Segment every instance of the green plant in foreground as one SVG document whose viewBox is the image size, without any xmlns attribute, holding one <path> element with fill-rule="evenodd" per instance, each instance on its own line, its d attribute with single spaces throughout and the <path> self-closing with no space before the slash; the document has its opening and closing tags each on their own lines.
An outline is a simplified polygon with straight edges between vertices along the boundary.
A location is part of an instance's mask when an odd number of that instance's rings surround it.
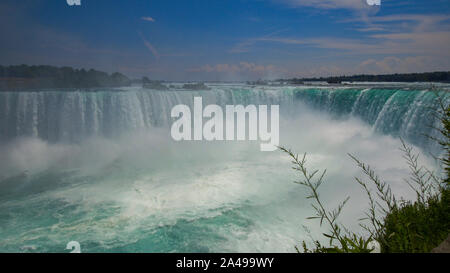
<svg viewBox="0 0 450 273">
<path fill-rule="evenodd" d="M 396 208 L 388 213 L 385 217 L 382 228 L 383 236 L 379 238 L 382 252 L 429 252 L 449 236 L 450 232 L 450 123 L 450 106 L 445 104 L 442 98 L 438 96 L 439 108 L 435 116 L 441 121 L 442 128 L 433 128 L 441 134 L 441 139 L 431 138 L 439 143 L 443 149 L 444 155 L 438 159 L 441 164 L 444 171 L 444 177 L 440 178 L 417 164 L 418 155 L 414 155 L 411 149 L 404 144 L 402 149 L 411 171 L 411 176 L 408 184 L 415 190 L 417 197 L 416 202 L 404 202 L 401 207 Z"/>
<path fill-rule="evenodd" d="M 438 176 L 418 163 L 419 154 L 414 154 L 413 149 L 401 139 L 403 156 L 410 170 L 410 176 L 404 180 L 413 190 L 417 194 L 414 202 L 396 198 L 388 184 L 380 179 L 371 167 L 349 154 L 374 187 L 376 194 L 373 194 L 369 186 L 361 178 L 355 177 L 356 181 L 361 185 L 368 197 L 369 208 L 365 213 L 366 218 L 360 219 L 360 225 L 369 235 L 365 237 L 352 232 L 338 222 L 338 218 L 349 198 L 346 198 L 335 210 L 327 210 L 320 198 L 318 190 L 324 179 L 327 170 L 321 172 L 317 170 L 309 172 L 306 167 L 306 153 L 301 159 L 290 150 L 283 147 L 278 147 L 291 157 L 294 170 L 300 173 L 302 179 L 294 182 L 306 187 L 309 191 L 308 199 L 314 199 L 312 206 L 315 211 L 315 216 L 306 219 L 319 219 L 321 227 L 324 223 L 328 226 L 329 232 L 322 234 L 329 239 L 330 247 L 323 247 L 319 241 L 314 241 L 315 249 L 309 250 L 304 241 L 302 245 L 304 253 L 364 253 L 371 252 L 374 248 L 369 248 L 369 244 L 373 239 L 380 244 L 381 252 L 405 252 L 409 253 L 422 252 L 429 252 L 447 238 L 450 233 L 450 105 L 446 106 L 442 99 L 438 96 L 440 108 L 436 115 L 442 124 L 442 128 L 435 128 L 441 134 L 442 139 L 432 138 L 443 147 L 444 154 L 443 158 L 438 158 L 445 173 L 443 179 Z"/>
<path fill-rule="evenodd" d="M 321 245 L 319 241 L 315 241 L 316 249 L 312 251 L 308 249 L 305 242 L 303 242 L 303 248 L 304 252 L 326 253 L 370 253 L 374 248 L 369 248 L 369 244 L 372 240 L 372 237 L 365 238 L 349 231 L 338 222 L 338 218 L 349 198 L 345 199 L 335 210 L 327 210 L 320 199 L 318 190 L 323 181 L 326 171 L 327 170 L 320 172 L 317 170 L 309 172 L 306 167 L 306 154 L 304 154 L 301 160 L 300 158 L 290 150 L 283 147 L 279 148 L 291 157 L 293 165 L 293 169 L 301 173 L 302 179 L 298 181 L 295 181 L 295 183 L 305 186 L 309 191 L 308 199 L 313 199 L 314 203 L 312 206 L 316 212 L 315 216 L 309 217 L 307 219 L 319 219 L 321 227 L 324 222 L 325 222 L 329 228 L 328 233 L 322 234 L 330 240 L 330 247 L 325 247 Z M 337 246 L 334 242 L 338 242 Z M 300 252 L 298 248 L 296 248 L 298 252 Z"/>
<path fill-rule="evenodd" d="M 361 219 L 369 221 L 370 225 L 360 224 L 375 240 L 379 242 L 382 252 L 406 252 L 410 253 L 419 252 L 428 252 L 435 247 L 447 237 L 450 231 L 449 226 L 450 221 L 449 214 L 445 212 L 449 204 L 441 197 L 443 192 L 447 190 L 441 179 L 440 179 L 431 171 L 418 164 L 419 155 L 413 153 L 413 150 L 402 139 L 402 146 L 401 150 L 409 167 L 411 175 L 405 182 L 411 187 L 416 194 L 416 201 L 396 200 L 388 184 L 381 181 L 371 168 L 350 155 L 364 173 L 375 186 L 376 190 L 376 196 L 374 197 L 366 184 L 361 179 L 356 178 L 357 182 L 362 186 L 367 194 L 370 206 L 365 219 Z M 380 201 L 374 201 L 376 199 Z"/>
</svg>

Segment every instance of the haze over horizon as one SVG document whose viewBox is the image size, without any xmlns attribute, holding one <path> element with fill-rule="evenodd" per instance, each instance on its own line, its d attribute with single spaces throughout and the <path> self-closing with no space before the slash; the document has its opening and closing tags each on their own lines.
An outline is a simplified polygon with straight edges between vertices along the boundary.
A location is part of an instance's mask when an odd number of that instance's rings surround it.
<svg viewBox="0 0 450 273">
<path fill-rule="evenodd" d="M 194 80 L 217 81 L 269 79 L 277 78 L 334 76 L 367 73 L 374 74 L 406 73 L 450 70 L 450 3 L 445 0 L 382 1 L 380 6 L 369 6 L 365 0 L 279 0 L 261 1 L 257 0 L 211 1 L 205 0 L 187 1 L 104 1 L 82 0 L 82 6 L 69 6 L 66 1 L 32 0 L 17 1 L 7 0 L 0 3 L 0 65 L 41 64 L 90 68 L 111 72 L 117 71 L 132 77 L 148 76 L 155 79 L 170 80 Z"/>
</svg>

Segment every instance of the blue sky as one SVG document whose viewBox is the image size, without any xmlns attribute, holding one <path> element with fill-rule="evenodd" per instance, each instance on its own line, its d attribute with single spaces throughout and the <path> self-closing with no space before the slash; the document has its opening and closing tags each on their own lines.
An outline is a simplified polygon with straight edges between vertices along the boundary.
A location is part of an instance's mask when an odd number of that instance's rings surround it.
<svg viewBox="0 0 450 273">
<path fill-rule="evenodd" d="M 380 6 L 369 6 L 365 0 L 166 0 L 81 0 L 81 6 L 69 6 L 65 0 L 1 0 L 0 5 L 0 64 L 46 64 L 100 69 L 109 72 L 118 71 L 132 77 L 148 76 L 153 79 L 178 80 L 247 80 L 266 78 L 342 75 L 361 73 L 394 73 L 450 70 L 450 0 L 382 0 Z"/>
</svg>

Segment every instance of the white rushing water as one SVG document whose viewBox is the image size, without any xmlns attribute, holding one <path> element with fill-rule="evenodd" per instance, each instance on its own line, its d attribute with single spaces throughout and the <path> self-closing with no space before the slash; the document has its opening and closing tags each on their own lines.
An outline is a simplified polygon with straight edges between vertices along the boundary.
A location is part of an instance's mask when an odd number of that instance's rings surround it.
<svg viewBox="0 0 450 273">
<path fill-rule="evenodd" d="M 153 91 L 132 87 L 119 90 L 75 91 L 8 92 L 0 94 L 0 234 L 0 251 L 38 251 L 63 252 L 68 241 L 79 241 L 84 252 L 222 252 L 293 252 L 302 240 L 311 241 L 309 236 L 320 237 L 322 232 L 316 222 L 304 219 L 313 214 L 304 189 L 292 182 L 298 178 L 291 168 L 289 157 L 281 152 L 260 152 L 259 142 L 173 142 L 169 132 L 171 107 L 180 103 L 192 105 L 193 96 L 202 96 L 205 104 L 279 104 L 281 113 L 280 128 L 280 144 L 301 153 L 308 152 L 308 167 L 328 170 L 321 197 L 331 209 L 346 197 L 352 196 L 341 220 L 358 231 L 356 219 L 361 217 L 368 201 L 353 177 L 362 175 L 346 153 L 351 153 L 372 166 L 382 178 L 389 182 L 395 192 L 408 199 L 414 198 L 414 194 L 403 180 L 408 174 L 408 167 L 401 157 L 399 136 L 406 138 L 422 154 L 421 163 L 430 168 L 435 168 L 435 161 L 426 153 L 437 148 L 419 133 L 430 133 L 427 125 L 430 108 L 438 107 L 430 92 L 422 90 L 408 91 L 400 89 L 344 88 L 251 87 L 243 85 L 214 85 L 212 91 Z M 309 227 L 310 234 L 302 227 Z"/>
</svg>

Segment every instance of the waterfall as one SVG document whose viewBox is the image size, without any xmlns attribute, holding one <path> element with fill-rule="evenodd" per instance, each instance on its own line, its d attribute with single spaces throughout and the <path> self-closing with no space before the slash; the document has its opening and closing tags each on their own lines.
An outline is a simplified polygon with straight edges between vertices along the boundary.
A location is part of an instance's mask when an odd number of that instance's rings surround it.
<svg viewBox="0 0 450 273">
<path fill-rule="evenodd" d="M 304 89 L 298 90 L 295 94 L 296 98 L 317 109 L 325 111 L 338 118 L 353 116 L 361 119 L 365 122 L 371 125 L 374 131 L 379 133 L 391 135 L 395 137 L 401 137 L 410 142 L 424 149 L 436 152 L 439 148 L 437 143 L 429 138 L 431 137 L 438 137 L 439 133 L 431 127 L 440 128 L 440 122 L 436 117 L 436 113 L 440 109 L 438 95 L 448 104 L 450 101 L 450 94 L 446 91 L 439 92 L 437 97 L 434 92 L 423 90 L 385 89 L 379 89 L 375 88 L 367 89 L 352 89 Z"/>
<path fill-rule="evenodd" d="M 211 91 L 160 91 L 131 87 L 121 89 L 70 91 L 0 92 L 0 243 L 0 252 L 18 252 L 31 247 L 40 252 L 61 252 L 69 240 L 80 241 L 85 252 L 225 252 L 229 251 L 248 252 L 292 251 L 292 246 L 309 236 L 297 227 L 304 226 L 320 235 L 319 222 L 304 222 L 311 212 L 304 199 L 305 189 L 291 182 L 296 178 L 287 156 L 280 152 L 260 153 L 258 142 L 174 142 L 170 136 L 172 106 L 183 104 L 193 107 L 193 97 L 202 96 L 203 105 L 216 104 L 222 106 L 231 104 L 280 105 L 280 144 L 300 153 L 308 152 L 308 169 L 328 169 L 322 193 L 327 200 L 337 200 L 352 195 L 344 221 L 350 222 L 363 217 L 365 192 L 359 190 L 354 178 L 361 172 L 345 154 L 350 153 L 372 166 L 384 181 L 405 200 L 414 200 L 416 195 L 403 182 L 411 173 L 401 156 L 399 136 L 422 149 L 419 163 L 432 171 L 440 171 L 426 152 L 435 149 L 435 143 L 424 136 L 433 132 L 428 125 L 441 125 L 432 113 L 440 107 L 435 95 L 423 89 L 415 91 L 381 88 L 348 87 L 252 86 L 241 84 L 209 84 Z M 450 96 L 442 91 L 442 96 L 449 102 Z"/>
<path fill-rule="evenodd" d="M 354 116 L 373 126 L 373 130 L 379 133 L 402 137 L 423 148 L 430 148 L 431 143 L 425 134 L 433 134 L 430 126 L 440 125 L 432 113 L 440 107 L 434 92 L 393 89 L 334 88 L 254 87 L 234 85 L 217 85 L 210 91 L 155 91 L 133 87 L 122 90 L 75 91 L 0 92 L 0 139 L 10 139 L 21 136 L 37 137 L 51 142 L 70 141 L 79 141 L 86 137 L 94 135 L 113 137 L 125 132 L 144 130 L 151 130 L 151 128 L 169 126 L 171 121 L 170 112 L 173 106 L 180 104 L 192 105 L 194 96 L 202 96 L 205 104 L 216 104 L 220 105 L 233 104 L 281 104 L 281 115 L 293 115 L 294 101 L 301 101 L 314 108 L 327 112 L 336 117 Z M 450 97 L 447 92 L 441 92 L 447 101 Z"/>
</svg>

